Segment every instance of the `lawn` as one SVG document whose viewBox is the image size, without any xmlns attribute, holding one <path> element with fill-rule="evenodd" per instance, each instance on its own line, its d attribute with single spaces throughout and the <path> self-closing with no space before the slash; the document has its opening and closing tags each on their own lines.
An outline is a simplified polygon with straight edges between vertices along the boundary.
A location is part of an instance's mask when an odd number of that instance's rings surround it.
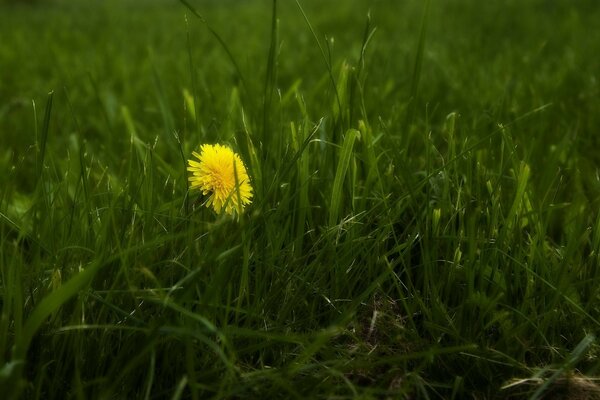
<svg viewBox="0 0 600 400">
<path fill-rule="evenodd" d="M 306 0 L 54 0 L 25 2 L 0 0 L 0 179 L 0 392 L 8 399 L 543 399 L 600 399 L 600 211 L 600 29 L 600 4 L 595 0 L 358 0 L 338 1 Z M 252 188 L 251 203 L 231 214 L 211 207 L 213 192 L 199 190 L 189 178 L 188 164 L 203 144 L 223 144 L 240 156 L 235 183 L 244 165 Z M 239 205 L 239 190 L 225 199 Z"/>
</svg>

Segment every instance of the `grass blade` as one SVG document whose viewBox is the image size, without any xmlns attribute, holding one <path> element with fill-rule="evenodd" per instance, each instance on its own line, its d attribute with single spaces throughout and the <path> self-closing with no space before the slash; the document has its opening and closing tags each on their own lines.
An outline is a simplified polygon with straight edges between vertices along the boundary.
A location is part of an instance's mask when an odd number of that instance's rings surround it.
<svg viewBox="0 0 600 400">
<path fill-rule="evenodd" d="M 349 129 L 346 133 L 338 162 L 335 176 L 332 188 L 332 193 L 330 205 L 329 226 L 332 226 L 336 224 L 342 205 L 341 201 L 343 196 L 342 189 L 346 174 L 352 157 L 354 144 L 356 139 L 359 135 L 358 131 L 354 129 Z"/>
<path fill-rule="evenodd" d="M 406 127 L 410 126 L 413 122 L 416 110 L 418 93 L 421 74 L 426 37 L 428 20 L 429 14 L 430 0 L 426 0 L 425 7 L 422 18 L 421 23 L 417 48 L 417 52 L 411 80 L 410 93 L 409 99 L 410 103 L 407 114 Z"/>
</svg>

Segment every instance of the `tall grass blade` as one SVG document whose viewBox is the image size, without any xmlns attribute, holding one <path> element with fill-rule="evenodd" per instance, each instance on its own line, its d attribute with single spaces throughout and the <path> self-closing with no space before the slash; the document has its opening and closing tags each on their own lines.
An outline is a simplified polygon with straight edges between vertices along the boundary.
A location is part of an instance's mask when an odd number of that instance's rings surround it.
<svg viewBox="0 0 600 400">
<path fill-rule="evenodd" d="M 410 102 L 407 114 L 407 119 L 405 125 L 407 128 L 412 124 L 416 111 L 418 94 L 422 68 L 424 51 L 425 47 L 430 4 L 431 0 L 426 0 L 420 27 L 417 47 L 417 51 L 411 79 L 410 94 L 409 100 Z"/>
<path fill-rule="evenodd" d="M 101 263 L 95 263 L 80 272 L 46 297 L 42 299 L 27 319 L 23 327 L 22 334 L 16 341 L 14 357 L 15 360 L 24 360 L 30 343 L 34 336 L 44 323 L 48 317 L 74 296 L 76 295 L 89 284 L 102 265 Z"/>
<path fill-rule="evenodd" d="M 359 132 L 354 129 L 349 129 L 346 133 L 341 149 L 332 188 L 332 192 L 330 206 L 329 221 L 329 226 L 333 226 L 337 223 L 338 217 L 342 207 L 343 189 L 343 185 L 348 168 L 352 157 L 355 140 L 359 136 Z"/>
<path fill-rule="evenodd" d="M 211 34 L 218 42 L 225 52 L 228 58 L 232 64 L 244 88 L 246 88 L 245 80 L 240 67 L 229 47 L 222 38 L 216 31 L 200 13 L 186 0 L 179 0 L 183 5 L 187 7 L 190 11 L 194 15 L 204 24 Z"/>
<path fill-rule="evenodd" d="M 272 0 L 272 15 L 270 37 L 269 51 L 267 61 L 267 68 L 264 85 L 263 110 L 263 138 L 269 138 L 273 136 L 269 131 L 268 127 L 273 95 L 276 86 L 277 76 L 277 57 L 278 35 L 277 2 L 277 0 Z"/>
<path fill-rule="evenodd" d="M 38 183 L 41 179 L 46 152 L 47 141 L 49 132 L 50 122 L 53 100 L 53 91 L 48 93 L 46 106 L 44 115 L 44 119 L 42 127 L 40 134 L 41 134 L 40 140 L 41 142 L 38 157 L 37 168 L 38 166 Z"/>
<path fill-rule="evenodd" d="M 325 64 L 333 89 L 334 89 L 337 102 L 340 109 L 342 108 L 340 96 L 338 92 L 337 87 L 336 81 L 334 76 L 332 66 L 330 62 L 330 59 L 327 55 L 307 15 L 301 5 L 299 0 L 295 0 L 296 3 L 310 31 L 318 46 Z"/>
<path fill-rule="evenodd" d="M 530 172 L 530 168 L 525 162 L 521 162 L 517 176 L 517 187 L 514 200 L 507 217 L 508 225 L 511 228 L 515 226 L 520 227 L 519 217 L 521 213 L 523 206 L 527 206 L 526 203 L 526 193 L 527 185 L 529 180 Z"/>
</svg>

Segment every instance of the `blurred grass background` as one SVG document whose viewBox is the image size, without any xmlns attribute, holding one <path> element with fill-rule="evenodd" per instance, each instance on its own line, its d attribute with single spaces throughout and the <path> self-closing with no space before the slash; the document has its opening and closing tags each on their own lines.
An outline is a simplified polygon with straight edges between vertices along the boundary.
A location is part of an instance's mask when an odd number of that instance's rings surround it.
<svg viewBox="0 0 600 400">
<path fill-rule="evenodd" d="M 395 1 L 299 2 L 223 1 L 98 1 L 0 1 L 0 168 L 0 244 L 2 316 L 0 320 L 0 382 L 6 396 L 38 399 L 67 398 L 540 398 L 553 396 L 599 395 L 593 379 L 598 374 L 598 252 L 600 248 L 598 137 L 599 6 L 593 0 L 466 1 Z M 187 190 L 185 160 L 200 143 L 228 142 L 246 160 L 256 191 L 254 203 L 238 222 L 212 214 Z"/>
</svg>

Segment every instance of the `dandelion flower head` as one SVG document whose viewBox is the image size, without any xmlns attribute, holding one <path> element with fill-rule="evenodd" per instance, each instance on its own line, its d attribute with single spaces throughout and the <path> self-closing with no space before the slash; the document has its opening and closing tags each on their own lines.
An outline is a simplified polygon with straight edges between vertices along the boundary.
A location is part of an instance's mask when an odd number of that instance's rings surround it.
<svg viewBox="0 0 600 400">
<path fill-rule="evenodd" d="M 188 160 L 188 170 L 191 174 L 189 178 L 191 189 L 199 188 L 203 195 L 210 195 L 205 206 L 212 207 L 219 214 L 223 208 L 225 213 L 232 215 L 235 211 L 240 215 L 245 206 L 251 202 L 253 191 L 247 171 L 240 157 L 228 147 L 220 144 L 205 144 L 200 146 L 199 153 L 194 151 L 193 156 L 198 160 L 192 159 Z"/>
</svg>

